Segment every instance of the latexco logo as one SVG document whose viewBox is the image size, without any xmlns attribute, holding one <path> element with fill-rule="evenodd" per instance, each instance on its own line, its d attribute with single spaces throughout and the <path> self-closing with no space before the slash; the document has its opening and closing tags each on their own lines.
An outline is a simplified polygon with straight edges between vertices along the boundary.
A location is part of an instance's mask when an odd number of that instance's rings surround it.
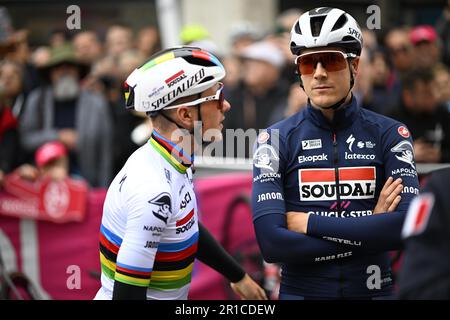
<svg viewBox="0 0 450 320">
<path fill-rule="evenodd" d="M 348 148 L 351 153 L 345 152 L 345 160 L 375 160 L 375 154 L 365 154 L 353 153 L 353 147 L 356 140 L 352 133 L 347 139 L 346 142 L 348 144 Z M 375 147 L 375 143 L 374 143 L 370 141 L 363 142 L 365 141 L 358 141 L 355 146 L 359 149 L 372 149 Z"/>
</svg>

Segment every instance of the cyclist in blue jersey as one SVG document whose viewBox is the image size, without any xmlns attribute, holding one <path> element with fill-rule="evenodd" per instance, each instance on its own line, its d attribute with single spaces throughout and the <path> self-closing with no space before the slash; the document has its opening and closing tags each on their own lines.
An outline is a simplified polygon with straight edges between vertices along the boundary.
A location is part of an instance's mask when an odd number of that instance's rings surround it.
<svg viewBox="0 0 450 320">
<path fill-rule="evenodd" d="M 401 229 L 408 205 L 418 191 L 418 181 L 411 138 L 408 129 L 401 123 L 368 110 L 359 105 L 352 93 L 363 42 L 361 29 L 354 18 L 340 9 L 323 7 L 311 10 L 301 15 L 291 30 L 291 48 L 300 78 L 300 85 L 309 98 L 307 107 L 296 114 L 270 127 L 259 135 L 254 152 L 254 171 L 252 196 L 253 218 L 257 239 L 265 261 L 282 264 L 282 279 L 280 289 L 280 299 L 384 299 L 394 296 L 388 251 L 401 248 Z"/>
<path fill-rule="evenodd" d="M 199 222 L 197 204 L 192 181 L 193 152 L 206 138 L 208 130 L 214 130 L 215 138 L 221 139 L 220 131 L 224 117 L 230 106 L 223 96 L 223 85 L 220 81 L 225 77 L 225 70 L 217 58 L 208 52 L 192 47 L 178 47 L 157 53 L 146 63 L 135 70 L 127 79 L 125 96 L 127 107 L 146 113 L 152 118 L 153 132 L 148 142 L 131 155 L 110 186 L 105 200 L 100 232 L 101 287 L 95 299 L 147 299 L 164 300 L 187 299 L 195 257 L 230 279 L 232 289 L 243 299 L 266 299 L 264 291 L 218 243 Z M 200 141 L 194 140 L 194 127 L 200 124 Z"/>
</svg>

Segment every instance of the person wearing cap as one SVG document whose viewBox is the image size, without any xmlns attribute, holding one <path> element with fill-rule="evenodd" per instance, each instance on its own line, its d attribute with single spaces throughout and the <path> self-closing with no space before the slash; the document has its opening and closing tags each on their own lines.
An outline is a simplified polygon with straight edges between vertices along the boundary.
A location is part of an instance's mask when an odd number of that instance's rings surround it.
<svg viewBox="0 0 450 320">
<path fill-rule="evenodd" d="M 86 90 L 81 87 L 80 81 L 88 73 L 88 68 L 77 59 L 70 45 L 63 45 L 52 49 L 49 62 L 40 69 L 48 81 L 48 85 L 36 89 L 29 95 L 20 124 L 21 144 L 27 152 L 32 153 L 40 146 L 47 142 L 56 140 L 61 142 L 68 148 L 71 172 L 82 176 L 94 187 L 106 187 L 112 179 L 112 121 L 107 102 L 103 96 Z"/>
<path fill-rule="evenodd" d="M 101 287 L 94 299 L 186 300 L 188 296 L 195 257 L 226 277 L 231 283 L 231 288 L 243 299 L 267 299 L 264 291 L 218 243 L 199 221 L 196 197 L 193 187 L 193 153 L 202 145 L 222 138 L 221 130 L 225 114 L 230 108 L 230 104 L 224 98 L 222 80 L 225 76 L 225 70 L 219 60 L 209 52 L 191 46 L 181 46 L 156 53 L 144 64 L 131 73 L 124 84 L 126 105 L 128 109 L 146 113 L 151 118 L 153 130 L 147 143 L 133 153 L 110 185 L 106 196 L 100 230 Z"/>
<path fill-rule="evenodd" d="M 226 125 L 229 128 L 241 128 L 245 130 L 250 128 L 259 129 L 268 126 L 271 122 L 274 115 L 274 109 L 286 105 L 286 97 L 288 93 L 289 84 L 279 77 L 285 62 L 283 54 L 273 43 L 266 41 L 261 41 L 250 45 L 243 50 L 240 56 L 242 60 L 242 84 L 227 92 L 229 98 L 233 108 L 227 118 Z M 280 117 L 277 119 L 282 119 L 282 113 L 276 112 Z"/>
<path fill-rule="evenodd" d="M 35 162 L 39 171 L 39 175 L 42 177 L 48 176 L 56 180 L 61 180 L 69 176 L 69 161 L 66 147 L 61 142 L 57 141 L 51 141 L 53 142 L 48 142 L 43 145 L 39 147 L 35 154 Z"/>
<path fill-rule="evenodd" d="M 416 68 L 411 71 L 404 74 L 402 78 L 402 99 L 396 110 L 390 114 L 391 117 L 406 124 L 411 131 L 414 143 L 415 160 L 419 163 L 446 163 L 450 162 L 450 114 L 445 105 L 437 99 L 437 94 L 433 94 L 438 88 L 435 78 L 435 70 L 428 68 Z"/>
<path fill-rule="evenodd" d="M 427 25 L 420 25 L 411 29 L 409 36 L 414 48 L 415 66 L 418 68 L 432 68 L 440 61 L 441 57 L 441 45 L 437 34 L 433 26 Z"/>
<path fill-rule="evenodd" d="M 282 263 L 282 276 L 279 299 L 387 299 L 393 297 L 393 284 L 388 251 L 400 248 L 402 243 L 400 233 L 408 205 L 419 189 L 411 136 L 405 125 L 363 108 L 351 93 L 358 68 L 363 42 L 361 29 L 355 19 L 344 11 L 336 8 L 322 7 L 305 12 L 292 27 L 290 44 L 300 78 L 300 86 L 309 98 L 306 108 L 260 133 L 254 150 L 252 199 L 253 219 L 256 236 L 264 258 L 268 263 Z"/>
</svg>

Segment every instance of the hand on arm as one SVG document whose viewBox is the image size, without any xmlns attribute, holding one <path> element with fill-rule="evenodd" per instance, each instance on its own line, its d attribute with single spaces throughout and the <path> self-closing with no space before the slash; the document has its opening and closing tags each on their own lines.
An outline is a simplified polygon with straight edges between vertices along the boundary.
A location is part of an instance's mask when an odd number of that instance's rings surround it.
<svg viewBox="0 0 450 320">
<path fill-rule="evenodd" d="M 401 200 L 401 196 L 400 195 L 403 189 L 402 181 L 401 177 L 395 180 L 391 177 L 389 177 L 381 190 L 379 198 L 375 207 L 372 214 L 377 214 L 389 212 L 394 212 Z"/>
<path fill-rule="evenodd" d="M 393 212 L 397 207 L 400 202 L 401 198 L 400 194 L 401 194 L 403 187 L 401 178 L 395 180 L 391 177 L 389 177 L 382 189 L 376 206 L 373 212 L 375 214 L 379 214 L 389 212 Z M 309 213 L 290 211 L 286 213 L 287 226 L 289 230 L 297 232 L 303 234 L 307 234 L 307 229 L 309 217 Z"/>
<path fill-rule="evenodd" d="M 268 300 L 265 291 L 246 273 L 244 277 L 239 281 L 234 283 L 230 283 L 231 287 L 236 294 L 239 295 L 242 300 Z"/>
</svg>

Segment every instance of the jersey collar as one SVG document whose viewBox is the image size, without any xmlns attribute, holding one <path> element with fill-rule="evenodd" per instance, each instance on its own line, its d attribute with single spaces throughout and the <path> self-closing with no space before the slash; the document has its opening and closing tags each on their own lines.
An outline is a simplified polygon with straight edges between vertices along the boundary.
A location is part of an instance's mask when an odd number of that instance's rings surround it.
<svg viewBox="0 0 450 320">
<path fill-rule="evenodd" d="M 336 110 L 334 118 L 331 124 L 326 118 L 325 118 L 320 110 L 314 107 L 309 103 L 308 104 L 306 110 L 307 116 L 315 123 L 319 126 L 326 129 L 340 129 L 345 128 L 351 125 L 356 119 L 357 115 L 359 111 L 359 107 L 356 98 L 352 95 L 351 101 L 346 105 L 337 110 Z"/>
<path fill-rule="evenodd" d="M 193 156 L 186 155 L 181 148 L 172 142 L 161 135 L 154 129 L 149 140 L 150 143 L 157 152 L 164 158 L 179 172 L 184 174 L 188 168 L 192 165 L 193 161 Z"/>
</svg>

